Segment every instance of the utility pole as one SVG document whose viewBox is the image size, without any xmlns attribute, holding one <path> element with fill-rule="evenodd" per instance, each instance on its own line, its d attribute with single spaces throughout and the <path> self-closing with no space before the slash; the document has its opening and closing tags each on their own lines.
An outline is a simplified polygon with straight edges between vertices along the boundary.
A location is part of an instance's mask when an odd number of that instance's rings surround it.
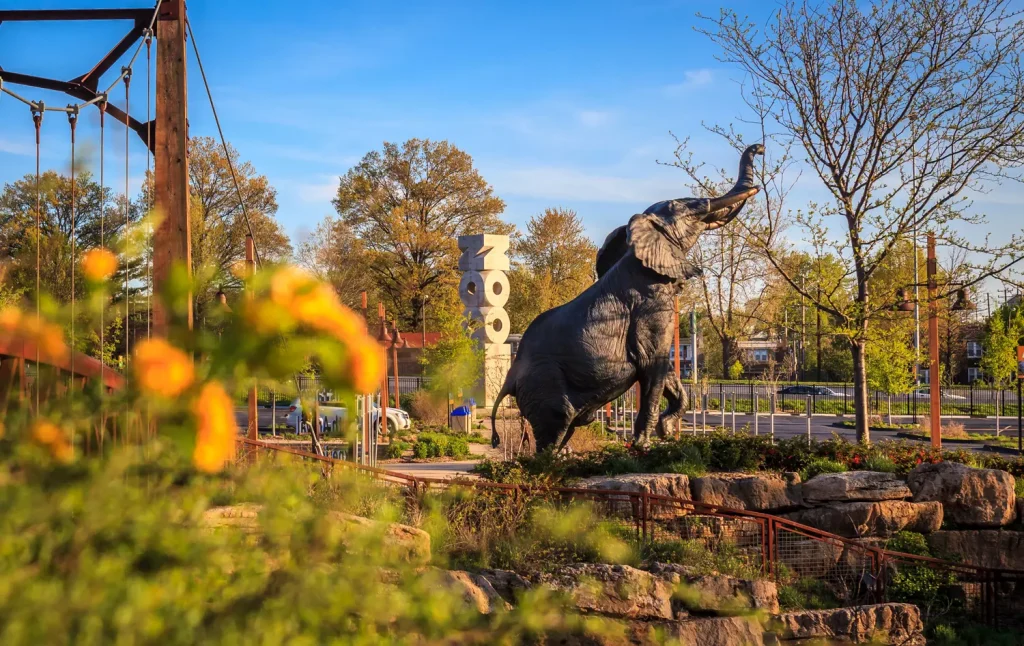
<svg viewBox="0 0 1024 646">
<path fill-rule="evenodd" d="M 185 5 L 185 0 L 162 0 L 156 26 L 156 71 L 154 159 L 155 167 L 155 205 L 164 218 L 153 235 L 153 289 L 159 292 L 167 281 L 175 264 L 183 263 L 191 276 L 191 238 L 189 214 L 188 147 Z M 153 334 L 159 337 L 167 335 L 170 314 L 165 312 L 159 299 L 153 299 Z M 187 325 L 191 329 L 193 322 L 192 297 L 190 293 L 185 311 Z"/>
<path fill-rule="evenodd" d="M 805 347 L 806 325 L 806 320 L 805 299 L 803 293 L 805 290 L 805 280 L 802 276 L 801 283 L 801 327 L 800 344 L 799 367 L 800 379 L 806 379 L 806 358 Z"/>
<path fill-rule="evenodd" d="M 822 357 L 821 340 L 822 336 L 821 329 L 821 311 L 820 307 L 816 307 L 816 378 L 820 383 L 822 380 Z M 821 296 L 820 279 L 817 294 L 818 303 L 821 303 Z"/>
<path fill-rule="evenodd" d="M 941 449 L 941 399 L 939 377 L 939 349 L 937 287 L 936 283 L 937 265 L 934 233 L 927 233 L 927 281 L 929 316 L 929 337 L 930 367 L 929 376 L 931 444 L 934 449 Z"/>
<path fill-rule="evenodd" d="M 679 299 L 677 295 L 674 300 L 674 365 L 676 380 L 681 384 L 680 347 L 680 320 Z M 675 426 L 677 438 L 680 433 L 681 429 L 682 410 L 677 418 Z"/>
<path fill-rule="evenodd" d="M 698 362 L 698 332 L 696 310 L 691 308 L 690 320 L 691 322 L 692 344 L 692 366 L 691 373 L 692 383 L 695 387 L 698 382 L 697 370 Z"/>
</svg>

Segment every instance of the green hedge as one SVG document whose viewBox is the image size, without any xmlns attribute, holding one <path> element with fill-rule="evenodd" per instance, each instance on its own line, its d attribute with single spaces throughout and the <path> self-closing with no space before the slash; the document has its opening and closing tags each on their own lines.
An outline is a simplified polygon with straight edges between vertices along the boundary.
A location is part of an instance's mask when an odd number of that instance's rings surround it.
<svg viewBox="0 0 1024 646">
<path fill-rule="evenodd" d="M 412 448 L 416 458 L 428 458 L 449 457 L 457 459 L 466 458 L 469 454 L 469 444 L 465 436 L 461 436 L 428 432 L 419 434 Z"/>
</svg>

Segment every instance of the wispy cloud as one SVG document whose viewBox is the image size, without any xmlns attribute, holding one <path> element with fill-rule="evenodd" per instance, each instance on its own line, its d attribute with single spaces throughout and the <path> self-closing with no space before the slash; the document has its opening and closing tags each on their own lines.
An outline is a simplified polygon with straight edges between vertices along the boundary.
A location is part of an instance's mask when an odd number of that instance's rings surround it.
<svg viewBox="0 0 1024 646">
<path fill-rule="evenodd" d="M 583 110 L 577 114 L 580 123 L 584 126 L 590 128 L 594 128 L 606 125 L 612 122 L 613 116 L 611 112 L 594 110 Z"/>
<path fill-rule="evenodd" d="M 705 68 L 698 68 L 700 69 L 687 70 L 683 72 L 684 77 L 681 83 L 668 85 L 663 88 L 664 93 L 671 96 L 678 96 L 696 88 L 710 85 L 714 79 L 714 74 L 712 70 Z"/>
<path fill-rule="evenodd" d="M 289 182 L 300 200 L 306 203 L 318 203 L 329 204 L 331 200 L 335 197 L 338 189 L 338 176 L 320 176 L 321 181 L 301 182 Z"/>
<path fill-rule="evenodd" d="M 29 156 L 34 154 L 34 150 L 31 146 L 11 141 L 4 138 L 0 138 L 0 152 L 9 154 Z"/>
</svg>

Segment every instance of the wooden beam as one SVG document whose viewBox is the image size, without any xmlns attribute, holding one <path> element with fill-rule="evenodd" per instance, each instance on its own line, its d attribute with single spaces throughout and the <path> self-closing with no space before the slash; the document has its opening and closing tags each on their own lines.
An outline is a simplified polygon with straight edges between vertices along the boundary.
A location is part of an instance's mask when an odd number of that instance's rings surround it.
<svg viewBox="0 0 1024 646">
<path fill-rule="evenodd" d="M 157 44 L 155 158 L 155 205 L 163 220 L 154 235 L 153 280 L 155 292 L 160 293 L 176 264 L 183 264 L 191 277 L 191 235 L 189 217 L 189 186 L 187 148 L 188 143 L 185 14 L 184 0 L 162 0 L 161 14 L 156 27 Z M 171 316 L 192 327 L 193 312 L 192 297 L 189 293 L 186 303 L 175 304 L 175 312 L 166 312 L 159 298 L 153 302 L 153 335 L 166 337 Z"/>
</svg>

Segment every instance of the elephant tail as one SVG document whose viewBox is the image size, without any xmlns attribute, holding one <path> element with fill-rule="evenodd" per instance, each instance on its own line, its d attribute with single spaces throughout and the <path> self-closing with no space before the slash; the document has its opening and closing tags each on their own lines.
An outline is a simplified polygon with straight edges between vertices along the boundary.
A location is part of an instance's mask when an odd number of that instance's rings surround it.
<svg viewBox="0 0 1024 646">
<path fill-rule="evenodd" d="M 509 370 L 504 383 L 496 398 L 492 408 L 491 418 L 492 440 L 491 442 L 492 448 L 499 448 L 501 439 L 496 426 L 496 417 L 498 409 L 503 399 L 510 395 L 515 396 L 515 379 L 513 375 L 514 366 Z"/>
</svg>

